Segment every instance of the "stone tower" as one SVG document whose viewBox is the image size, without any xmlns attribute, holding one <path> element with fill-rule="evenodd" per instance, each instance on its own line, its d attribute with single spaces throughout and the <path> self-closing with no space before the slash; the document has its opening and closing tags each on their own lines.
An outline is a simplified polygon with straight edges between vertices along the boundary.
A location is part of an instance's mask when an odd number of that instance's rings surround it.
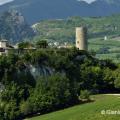
<svg viewBox="0 0 120 120">
<path fill-rule="evenodd" d="M 87 37 L 87 28 L 85 27 L 77 27 L 76 30 L 76 48 L 78 48 L 80 50 L 86 50 L 86 52 L 88 48 Z"/>
</svg>

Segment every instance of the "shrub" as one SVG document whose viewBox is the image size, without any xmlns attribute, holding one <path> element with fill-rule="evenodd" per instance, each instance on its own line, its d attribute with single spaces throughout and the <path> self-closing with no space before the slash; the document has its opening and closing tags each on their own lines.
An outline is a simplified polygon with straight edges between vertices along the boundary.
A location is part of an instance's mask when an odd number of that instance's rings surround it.
<svg viewBox="0 0 120 120">
<path fill-rule="evenodd" d="M 87 90 L 81 90 L 80 93 L 80 99 L 83 100 L 88 100 L 86 101 L 90 100 L 90 92 Z"/>
<path fill-rule="evenodd" d="M 28 100 L 27 102 L 23 102 L 20 106 L 20 110 L 23 115 L 27 115 L 32 113 L 32 110 L 33 108 L 30 102 Z"/>
</svg>

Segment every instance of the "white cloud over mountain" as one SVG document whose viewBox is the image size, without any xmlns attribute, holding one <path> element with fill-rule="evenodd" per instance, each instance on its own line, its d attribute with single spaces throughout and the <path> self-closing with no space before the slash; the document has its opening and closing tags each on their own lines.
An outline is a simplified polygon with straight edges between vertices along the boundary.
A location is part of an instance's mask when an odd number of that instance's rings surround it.
<svg viewBox="0 0 120 120">
<path fill-rule="evenodd" d="M 87 1 L 85 2 L 90 3 L 97 0 L 78 0 L 81 1 Z"/>
<path fill-rule="evenodd" d="M 13 1 L 15 0 L 0 0 L 0 5 L 2 5 Z"/>
<path fill-rule="evenodd" d="M 94 0 L 86 0 L 84 1 L 91 2 L 96 1 Z"/>
<path fill-rule="evenodd" d="M 0 0 L 0 5 L 2 5 L 13 1 L 15 0 Z M 90 3 L 96 0 L 82 0 L 85 1 L 89 3 Z M 77 1 L 82 1 L 80 0 L 79 0 Z"/>
</svg>

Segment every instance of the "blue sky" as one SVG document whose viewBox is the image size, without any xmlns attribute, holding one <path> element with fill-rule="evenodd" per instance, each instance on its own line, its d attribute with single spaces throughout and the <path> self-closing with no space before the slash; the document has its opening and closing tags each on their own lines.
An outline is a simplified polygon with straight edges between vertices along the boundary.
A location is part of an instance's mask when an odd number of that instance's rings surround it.
<svg viewBox="0 0 120 120">
<path fill-rule="evenodd" d="M 0 5 L 2 5 L 6 3 L 14 1 L 15 0 L 0 0 Z M 94 0 L 82 0 L 88 2 L 89 3 L 93 1 L 96 1 Z"/>
</svg>

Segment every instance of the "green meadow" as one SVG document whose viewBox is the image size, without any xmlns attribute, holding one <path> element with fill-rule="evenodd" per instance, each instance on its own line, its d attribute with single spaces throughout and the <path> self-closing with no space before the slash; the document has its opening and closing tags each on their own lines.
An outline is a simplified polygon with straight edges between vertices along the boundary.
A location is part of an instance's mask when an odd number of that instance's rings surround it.
<svg viewBox="0 0 120 120">
<path fill-rule="evenodd" d="M 91 99 L 94 100 L 93 102 L 82 104 L 69 108 L 55 112 L 43 115 L 36 117 L 34 117 L 26 120 L 118 120 L 120 119 L 120 115 L 116 114 L 118 115 L 112 115 L 108 113 L 109 114 L 101 114 L 102 109 L 103 110 L 108 111 L 106 110 L 116 111 L 120 110 L 120 96 L 116 95 L 94 95 L 96 96 L 92 96 Z"/>
</svg>

